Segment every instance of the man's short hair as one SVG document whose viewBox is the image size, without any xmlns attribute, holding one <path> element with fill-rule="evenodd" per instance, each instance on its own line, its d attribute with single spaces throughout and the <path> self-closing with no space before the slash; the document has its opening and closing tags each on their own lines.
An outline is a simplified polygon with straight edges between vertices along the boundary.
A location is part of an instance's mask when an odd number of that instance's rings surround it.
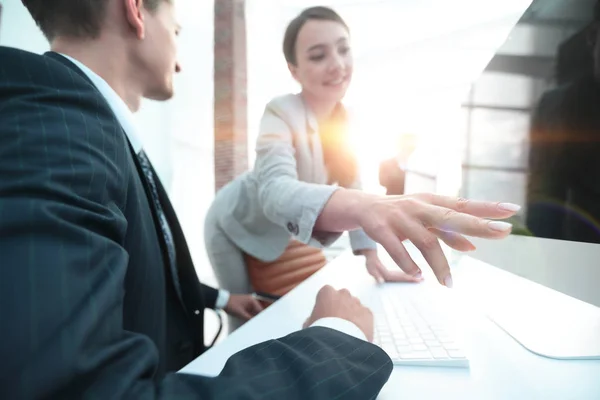
<svg viewBox="0 0 600 400">
<path fill-rule="evenodd" d="M 96 38 L 99 36 L 101 27 L 104 21 L 109 0 L 22 0 L 25 6 L 46 38 L 51 41 L 58 36 L 64 36 L 80 38 Z M 150 11 L 154 11 L 163 0 L 144 0 L 144 7 Z"/>
</svg>

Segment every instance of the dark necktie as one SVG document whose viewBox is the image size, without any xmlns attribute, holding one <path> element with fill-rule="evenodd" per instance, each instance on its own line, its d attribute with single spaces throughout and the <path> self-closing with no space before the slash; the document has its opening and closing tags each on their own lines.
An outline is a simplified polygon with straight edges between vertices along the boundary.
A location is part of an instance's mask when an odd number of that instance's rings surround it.
<svg viewBox="0 0 600 400">
<path fill-rule="evenodd" d="M 156 209 L 163 237 L 165 241 L 168 254 L 169 262 L 176 290 L 180 300 L 182 297 L 181 289 L 177 272 L 177 263 L 175 246 L 171 230 L 159 199 L 156 183 L 156 178 L 149 160 L 142 149 L 138 154 L 138 158 L 151 189 L 153 202 Z"/>
</svg>

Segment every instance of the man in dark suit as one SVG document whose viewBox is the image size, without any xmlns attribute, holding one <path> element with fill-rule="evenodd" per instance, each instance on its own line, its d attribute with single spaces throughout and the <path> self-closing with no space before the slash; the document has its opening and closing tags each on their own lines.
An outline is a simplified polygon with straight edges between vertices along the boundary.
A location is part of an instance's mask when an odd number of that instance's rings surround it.
<svg viewBox="0 0 600 400">
<path fill-rule="evenodd" d="M 371 313 L 346 291 L 323 287 L 304 329 L 288 336 L 249 348 L 231 357 L 217 379 L 174 373 L 204 351 L 203 309 L 216 307 L 220 292 L 199 283 L 178 219 L 152 166 L 137 142 L 129 114 L 138 108 L 142 97 L 165 101 L 173 95 L 172 76 L 180 68 L 176 60 L 175 37 L 179 29 L 174 18 L 172 2 L 165 0 L 27 0 L 23 1 L 55 50 L 42 56 L 14 49 L 0 48 L 0 304 L 0 316 L 3 327 L 0 334 L 0 398 L 69 398 L 294 399 L 374 399 L 391 374 L 391 359 L 372 343 L 373 319 Z M 252 312 L 249 300 L 230 296 L 228 310 L 242 314 Z"/>
</svg>

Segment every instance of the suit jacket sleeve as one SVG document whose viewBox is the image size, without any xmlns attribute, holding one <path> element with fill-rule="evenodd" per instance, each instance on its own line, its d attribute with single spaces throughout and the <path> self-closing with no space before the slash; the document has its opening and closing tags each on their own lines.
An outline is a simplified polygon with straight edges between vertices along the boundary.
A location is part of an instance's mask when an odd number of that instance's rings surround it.
<svg viewBox="0 0 600 400">
<path fill-rule="evenodd" d="M 216 301 L 218 296 L 219 290 L 215 288 L 208 286 L 204 284 L 201 284 L 204 303 L 207 308 L 214 309 L 216 308 Z"/>
<path fill-rule="evenodd" d="M 339 237 L 341 233 L 313 232 L 314 226 L 319 215 L 332 194 L 338 189 L 334 186 L 302 182 L 298 178 L 292 130 L 286 122 L 285 116 L 275 100 L 268 104 L 261 121 L 260 130 L 256 148 L 255 175 L 258 181 L 259 191 L 259 199 L 264 213 L 269 220 L 287 229 L 298 240 L 304 243 L 309 243 L 313 237 L 322 245 L 329 245 Z"/>
<path fill-rule="evenodd" d="M 375 399 L 391 374 L 393 366 L 388 356 L 378 347 L 370 343 L 325 327 L 313 327 L 295 332 L 283 338 L 261 343 L 237 353 L 229 359 L 218 377 L 213 380 L 200 380 L 194 375 L 180 374 L 171 378 L 202 388 L 203 392 L 208 394 L 206 398 L 223 399 L 246 399 L 285 400 Z"/>
</svg>

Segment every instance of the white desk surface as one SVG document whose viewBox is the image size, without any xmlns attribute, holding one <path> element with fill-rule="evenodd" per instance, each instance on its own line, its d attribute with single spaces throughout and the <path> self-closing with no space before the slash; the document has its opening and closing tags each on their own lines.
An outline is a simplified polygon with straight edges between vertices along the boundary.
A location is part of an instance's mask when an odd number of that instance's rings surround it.
<svg viewBox="0 0 600 400">
<path fill-rule="evenodd" d="M 186 366 L 181 372 L 213 376 L 218 375 L 229 357 L 240 350 L 263 341 L 283 336 L 299 329 L 312 310 L 317 292 L 325 283 L 337 288 L 346 287 L 354 294 L 367 302 L 370 294 L 378 290 L 395 290 L 407 296 L 424 296 L 433 294 L 442 298 L 446 305 L 460 312 L 451 316 L 462 322 L 460 328 L 466 350 L 471 362 L 469 369 L 454 368 L 409 367 L 396 366 L 389 380 L 378 398 L 382 400 L 424 399 L 464 400 L 468 399 L 485 400 L 505 399 L 512 400 L 533 400 L 600 399 L 600 361 L 561 361 L 538 356 L 525 349 L 476 309 L 475 302 L 467 300 L 461 295 L 460 280 L 461 263 L 452 266 L 455 273 L 455 289 L 449 290 L 438 285 L 433 276 L 425 273 L 426 281 L 421 284 L 388 284 L 378 287 L 365 271 L 363 258 L 346 253 L 333 261 L 286 296 L 232 334 L 225 340 Z M 424 272 L 430 271 L 423 266 Z"/>
</svg>

